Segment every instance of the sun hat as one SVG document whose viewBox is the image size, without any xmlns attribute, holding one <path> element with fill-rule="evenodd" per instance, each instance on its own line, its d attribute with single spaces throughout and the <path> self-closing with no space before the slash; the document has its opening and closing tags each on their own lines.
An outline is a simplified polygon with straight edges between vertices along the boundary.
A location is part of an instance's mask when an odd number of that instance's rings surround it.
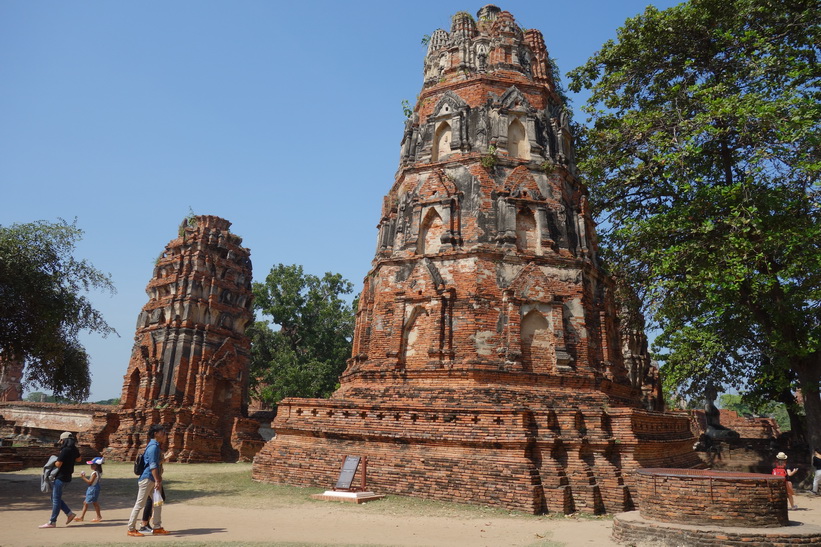
<svg viewBox="0 0 821 547">
<path fill-rule="evenodd" d="M 777 459 L 781 460 L 785 460 L 788 458 L 786 454 L 783 452 L 779 452 L 776 456 Z"/>
<path fill-rule="evenodd" d="M 90 465 L 93 464 L 101 465 L 105 462 L 103 457 L 96 457 L 86 462 L 86 464 Z"/>
<path fill-rule="evenodd" d="M 74 435 L 70 432 L 67 431 L 60 434 L 60 440 L 64 440 L 69 438 L 73 436 Z"/>
</svg>

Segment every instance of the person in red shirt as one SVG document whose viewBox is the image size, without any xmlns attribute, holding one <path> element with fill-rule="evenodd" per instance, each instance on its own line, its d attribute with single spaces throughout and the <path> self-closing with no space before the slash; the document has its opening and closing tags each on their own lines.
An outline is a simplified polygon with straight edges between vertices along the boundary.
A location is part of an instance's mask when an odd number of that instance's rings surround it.
<svg viewBox="0 0 821 547">
<path fill-rule="evenodd" d="M 783 452 L 779 452 L 776 456 L 777 462 L 771 474 L 784 477 L 786 484 L 786 488 L 790 509 L 795 510 L 799 508 L 794 502 L 794 491 L 793 486 L 789 479 L 792 476 L 797 472 L 797 468 L 787 466 L 787 455 Z"/>
</svg>

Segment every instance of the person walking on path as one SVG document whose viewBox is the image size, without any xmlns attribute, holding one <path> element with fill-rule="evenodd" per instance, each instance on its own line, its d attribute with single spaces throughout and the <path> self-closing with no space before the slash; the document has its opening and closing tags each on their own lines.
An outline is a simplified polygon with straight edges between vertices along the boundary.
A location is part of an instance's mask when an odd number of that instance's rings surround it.
<svg viewBox="0 0 821 547">
<path fill-rule="evenodd" d="M 97 457 L 85 463 L 91 466 L 92 473 L 87 476 L 85 471 L 81 472 L 81 477 L 88 485 L 86 493 L 86 497 L 83 506 L 83 510 L 80 516 L 74 519 L 75 522 L 83 522 L 86 513 L 90 504 L 94 507 L 97 517 L 90 522 L 102 522 L 100 507 L 98 501 L 101 488 L 101 476 L 103 472 L 102 467 L 104 461 L 104 457 Z"/>
<path fill-rule="evenodd" d="M 812 488 L 812 492 L 817 495 L 818 495 L 819 482 L 821 482 L 821 454 L 818 450 L 814 450 L 812 461 L 812 464 L 815 470 Z"/>
<path fill-rule="evenodd" d="M 792 511 L 798 509 L 798 506 L 794 502 L 794 491 L 793 486 L 789 479 L 792 476 L 797 472 L 797 468 L 791 467 L 793 468 L 787 467 L 787 455 L 783 452 L 779 452 L 776 456 L 777 462 L 771 474 L 784 477 L 786 484 L 786 490 L 789 503 L 789 507 Z"/>
<path fill-rule="evenodd" d="M 80 454 L 73 436 L 71 432 L 63 432 L 60 436 L 61 448 L 54 466 L 58 468 L 52 487 L 52 512 L 48 522 L 38 527 L 41 528 L 55 528 L 57 518 L 61 510 L 67 515 L 66 525 L 70 524 L 74 519 L 75 515 L 62 498 L 64 486 L 71 481 L 75 463 L 80 461 Z"/>
<path fill-rule="evenodd" d="M 145 535 L 136 529 L 136 524 L 146 504 L 148 497 L 152 495 L 154 491 L 162 492 L 161 445 L 167 441 L 167 433 L 162 425 L 154 424 L 148 429 L 148 436 L 150 440 L 143 455 L 145 468 L 138 480 L 138 495 L 128 523 L 127 536 L 140 537 Z M 170 533 L 162 527 L 161 517 L 162 513 L 162 504 L 154 504 L 153 513 L 153 535 L 164 535 Z"/>
</svg>

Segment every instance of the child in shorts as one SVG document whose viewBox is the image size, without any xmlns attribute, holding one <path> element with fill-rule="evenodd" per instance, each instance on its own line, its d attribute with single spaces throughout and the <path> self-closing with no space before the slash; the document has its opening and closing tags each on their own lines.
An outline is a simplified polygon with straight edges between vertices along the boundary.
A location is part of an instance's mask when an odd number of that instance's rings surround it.
<svg viewBox="0 0 821 547">
<path fill-rule="evenodd" d="M 104 461 L 103 457 L 98 457 L 86 462 L 90 467 L 92 471 L 88 476 L 84 470 L 81 474 L 81 478 L 88 484 L 85 501 L 84 501 L 82 514 L 73 520 L 76 522 L 82 522 L 90 504 L 93 506 L 96 511 L 97 517 L 90 522 L 101 522 L 102 518 L 98 501 L 101 487 L 100 486 L 101 476 L 103 472 L 102 467 Z"/>
</svg>

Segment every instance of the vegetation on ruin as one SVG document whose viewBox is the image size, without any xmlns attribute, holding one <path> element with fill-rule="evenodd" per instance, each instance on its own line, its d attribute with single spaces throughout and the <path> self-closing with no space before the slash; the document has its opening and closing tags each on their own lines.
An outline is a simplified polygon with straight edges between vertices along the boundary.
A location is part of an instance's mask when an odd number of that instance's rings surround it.
<svg viewBox="0 0 821 547">
<path fill-rule="evenodd" d="M 351 352 L 356 302 L 351 304 L 342 298 L 353 292 L 353 285 L 339 274 L 327 273 L 321 278 L 304 272 L 301 266 L 280 264 L 273 267 L 263 283 L 255 282 L 253 288 L 255 309 L 267 320 L 254 322 L 247 331 L 252 340 L 251 373 L 251 390 L 255 397 L 268 404 L 275 404 L 285 397 L 327 397 L 337 388 L 339 375 L 343 372 Z M 271 323 L 278 326 L 278 330 L 271 329 Z"/>
<path fill-rule="evenodd" d="M 494 145 L 490 145 L 488 149 L 488 153 L 482 156 L 480 160 L 481 166 L 487 170 L 492 170 L 496 165 L 498 160 L 497 153 L 497 149 Z"/>
<path fill-rule="evenodd" d="M 802 392 L 810 443 L 821 447 L 821 195 L 819 147 L 821 91 L 819 65 L 821 4 L 813 0 L 692 0 L 661 12 L 653 7 L 626 22 L 615 40 L 605 43 L 596 55 L 571 73 L 571 90 L 589 89 L 593 92 L 584 110 L 590 114 L 589 126 L 580 134 L 578 156 L 599 219 L 605 256 L 613 269 L 638 286 L 650 325 L 661 331 L 654 345 L 666 385 L 688 396 L 697 395 L 709 384 L 730 386 L 759 402 L 778 400 L 788 407 L 794 432 L 801 423 L 794 393 Z"/>
<path fill-rule="evenodd" d="M 43 221 L 0 227 L 0 353 L 24 362 L 24 384 L 37 386 L 49 390 L 57 397 L 82 401 L 88 397 L 91 381 L 88 355 L 79 340 L 79 334 L 84 331 L 95 332 L 105 336 L 116 332 L 83 294 L 92 289 L 115 292 L 110 276 L 101 272 L 88 262 L 74 257 L 75 246 L 84 234 L 75 221 L 70 224 L 61 219 L 54 223 Z"/>
</svg>

